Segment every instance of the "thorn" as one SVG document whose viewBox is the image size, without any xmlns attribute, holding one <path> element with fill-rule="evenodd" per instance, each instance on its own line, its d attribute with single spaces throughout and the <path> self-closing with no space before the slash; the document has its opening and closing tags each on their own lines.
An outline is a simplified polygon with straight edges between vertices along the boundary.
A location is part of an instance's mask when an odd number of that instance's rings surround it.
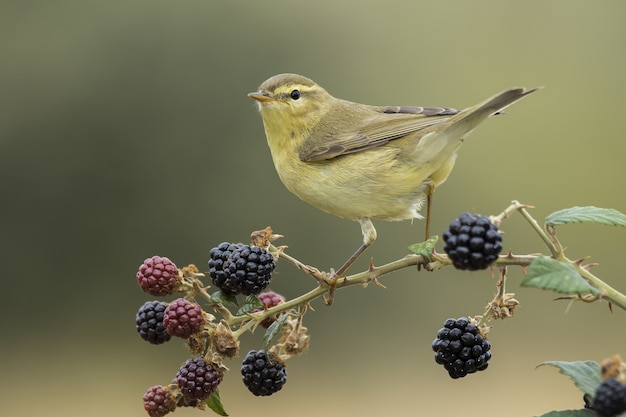
<svg viewBox="0 0 626 417">
<path fill-rule="evenodd" d="M 514 256 L 511 249 L 510 248 L 506 256 L 504 256 L 508 259 L 514 259 Z"/>
<path fill-rule="evenodd" d="M 371 258 L 370 259 L 368 270 L 369 272 L 373 272 L 375 269 L 375 267 L 373 263 L 373 257 Z"/>
<path fill-rule="evenodd" d="M 528 209 L 526 208 L 534 209 L 535 207 L 535 206 L 524 204 L 523 204 L 516 200 L 514 200 L 513 199 L 512 204 L 516 205 L 518 209 Z"/>
<path fill-rule="evenodd" d="M 593 267 L 598 266 L 601 264 L 593 262 L 595 263 L 590 263 L 582 266 L 580 267 L 586 270 L 590 270 Z"/>
<path fill-rule="evenodd" d="M 608 302 L 608 305 L 611 315 L 614 315 L 612 304 L 611 302 Z"/>
<path fill-rule="evenodd" d="M 583 262 L 584 262 L 590 258 L 589 256 L 585 256 L 585 257 L 580 258 L 577 260 L 573 261 L 573 263 L 580 267 L 581 267 Z"/>
<path fill-rule="evenodd" d="M 372 282 L 377 286 L 384 289 L 387 289 L 387 287 L 378 281 L 376 277 L 374 277 L 370 278 L 371 283 Z"/>
</svg>

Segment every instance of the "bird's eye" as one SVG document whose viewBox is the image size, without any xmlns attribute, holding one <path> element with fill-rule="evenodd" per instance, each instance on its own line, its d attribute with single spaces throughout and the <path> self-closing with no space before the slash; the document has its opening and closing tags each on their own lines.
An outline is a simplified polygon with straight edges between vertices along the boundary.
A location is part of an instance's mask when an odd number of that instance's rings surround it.
<svg viewBox="0 0 626 417">
<path fill-rule="evenodd" d="M 290 96 L 293 100 L 298 100 L 300 98 L 301 94 L 299 90 L 295 89 L 291 91 Z"/>
</svg>

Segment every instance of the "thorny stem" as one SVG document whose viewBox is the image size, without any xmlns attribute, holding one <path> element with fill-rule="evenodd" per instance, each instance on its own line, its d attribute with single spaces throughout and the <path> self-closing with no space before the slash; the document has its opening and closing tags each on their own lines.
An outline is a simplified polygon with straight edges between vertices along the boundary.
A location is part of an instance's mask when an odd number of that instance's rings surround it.
<svg viewBox="0 0 626 417">
<path fill-rule="evenodd" d="M 437 269 L 443 266 L 452 264 L 447 255 L 439 254 L 433 254 L 433 259 L 431 260 L 419 255 L 410 254 L 400 259 L 378 267 L 372 266 L 367 270 L 353 275 L 338 278 L 334 286 L 335 290 L 356 285 L 365 285 L 371 282 L 376 282 L 378 278 L 395 271 L 413 266 L 422 265 L 429 270 Z M 304 305 L 328 292 L 330 287 L 325 283 L 320 283 L 317 287 L 302 295 L 261 312 L 246 315 L 234 316 L 225 321 L 232 327 L 253 318 L 255 319 L 251 321 L 257 322 L 269 317 L 299 306 Z M 537 257 L 532 255 L 517 256 L 509 253 L 510 254 L 501 256 L 494 263 L 495 267 L 509 265 L 528 266 Z M 291 263 L 303 265 L 302 263 L 291 257 L 289 257 Z M 284 252 L 281 252 L 281 256 L 286 259 Z"/>
<path fill-rule="evenodd" d="M 603 299 L 619 307 L 624 310 L 626 310 L 626 295 L 625 295 L 612 287 L 590 272 L 588 268 L 578 262 L 574 262 L 562 255 L 561 260 L 575 267 L 579 274 L 585 279 L 594 287 L 600 291 L 600 295 L 599 298 Z"/>
<path fill-rule="evenodd" d="M 252 328 L 256 324 L 268 317 L 274 316 L 299 306 L 305 306 L 313 300 L 335 290 L 356 285 L 366 285 L 371 282 L 378 284 L 378 278 L 395 271 L 412 266 L 423 266 L 426 270 L 431 271 L 452 264 L 447 255 L 438 253 L 434 251 L 429 258 L 419 255 L 411 254 L 397 260 L 378 267 L 371 265 L 368 270 L 348 276 L 338 278 L 330 285 L 326 279 L 327 274 L 301 262 L 284 252 L 284 247 L 279 247 L 269 244 L 269 250 L 276 256 L 285 260 L 310 275 L 318 281 L 318 285 L 307 293 L 260 312 L 244 314 L 235 316 L 221 304 L 213 302 L 210 295 L 203 288 L 197 292 L 209 301 L 223 316 L 225 322 L 232 327 L 244 323 L 235 333 L 240 334 Z M 530 214 L 527 209 L 533 207 L 514 200 L 501 214 L 490 218 L 497 224 L 509 217 L 515 212 L 519 212 L 541 238 L 548 248 L 553 258 L 568 263 L 576 268 L 580 274 L 602 293 L 600 297 L 626 310 L 626 296 L 613 288 L 589 272 L 589 266 L 584 266 L 565 257 L 563 248 L 555 235 L 555 229 L 543 229 Z M 538 255 L 515 255 L 510 252 L 505 255 L 501 255 L 493 264 L 494 268 L 514 265 L 526 268 L 536 259 Z M 480 319 L 480 324 L 484 324 L 493 314 L 491 306 Z M 499 289 L 498 296 L 504 297 L 504 281 Z"/>
<path fill-rule="evenodd" d="M 275 253 L 278 257 L 286 260 L 299 269 L 305 272 L 313 277 L 321 283 L 323 283 L 325 279 L 324 274 L 316 268 L 307 265 L 301 262 L 296 259 L 285 253 L 283 248 L 278 248 L 271 244 L 270 243 L 269 248 L 270 252 Z"/>
<path fill-rule="evenodd" d="M 516 201 L 513 201 L 513 204 L 518 204 L 518 211 L 536 232 L 544 242 L 547 246 L 550 251 L 552 256 L 556 258 L 560 254 L 562 254 L 562 248 L 556 239 L 552 239 L 530 214 L 527 209 L 527 208 L 531 206 L 523 205 Z"/>
<path fill-rule="evenodd" d="M 237 330 L 233 331 L 233 336 L 236 338 L 240 337 L 241 335 L 252 328 L 257 322 L 255 320 L 251 320 L 239 327 Z M 233 316 L 231 314 L 231 322 Z"/>
<path fill-rule="evenodd" d="M 485 312 L 481 317 L 477 325 L 478 328 L 482 328 L 492 318 L 493 314 L 494 302 L 499 303 L 504 298 L 505 292 L 506 270 L 506 266 L 502 266 L 504 267 L 499 268 L 499 274 L 500 276 L 497 284 L 498 292 L 493 301 L 489 303 L 487 308 Z"/>
<path fill-rule="evenodd" d="M 611 303 L 616 305 L 626 311 L 626 295 L 618 291 L 597 277 L 589 271 L 588 267 L 583 266 L 580 262 L 575 262 L 571 260 L 564 255 L 564 250 L 556 236 L 556 230 L 552 227 L 547 227 L 547 231 L 542 228 L 526 209 L 528 206 L 523 205 L 516 201 L 511 202 L 519 205 L 518 211 L 528 222 L 531 226 L 539 235 L 544 242 L 548 247 L 552 255 L 556 260 L 567 263 L 575 267 L 580 275 L 585 279 L 593 286 L 601 292 L 601 297 Z"/>
<path fill-rule="evenodd" d="M 496 216 L 490 216 L 490 220 L 498 227 L 503 220 L 508 218 L 517 211 L 523 208 L 531 208 L 532 206 L 522 204 L 515 200 L 513 200 L 509 206 L 502 212 Z"/>
</svg>

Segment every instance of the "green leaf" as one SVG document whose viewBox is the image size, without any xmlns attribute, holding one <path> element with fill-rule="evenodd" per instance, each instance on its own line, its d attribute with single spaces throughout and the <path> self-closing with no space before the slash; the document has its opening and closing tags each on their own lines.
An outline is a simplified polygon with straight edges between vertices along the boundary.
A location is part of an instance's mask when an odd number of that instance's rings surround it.
<svg viewBox="0 0 626 417">
<path fill-rule="evenodd" d="M 221 291 L 214 292 L 216 293 L 211 294 L 211 298 L 212 302 L 217 304 L 238 306 L 237 298 L 233 295 L 225 293 Z"/>
<path fill-rule="evenodd" d="M 266 351 L 267 351 L 273 342 L 277 335 L 279 335 L 283 327 L 288 316 L 288 314 L 283 314 L 277 318 L 277 320 L 272 323 L 266 331 L 263 337 L 264 347 Z"/>
<path fill-rule="evenodd" d="M 409 251 L 413 253 L 424 257 L 430 259 L 432 255 L 435 245 L 439 238 L 436 234 L 427 240 L 419 243 L 413 244 L 408 247 Z"/>
<path fill-rule="evenodd" d="M 205 402 L 209 408 L 217 414 L 221 416 L 228 416 L 221 402 L 219 392 L 219 388 L 216 389 L 209 397 L 205 399 Z"/>
<path fill-rule="evenodd" d="M 612 226 L 621 226 L 626 227 L 626 215 L 616 210 L 612 209 L 600 208 L 592 206 L 587 206 L 583 207 L 574 207 L 561 210 L 552 213 L 546 217 L 546 224 L 553 227 L 554 226 L 570 223 L 590 222 Z"/>
<path fill-rule="evenodd" d="M 599 294 L 599 291 L 590 285 L 578 272 L 572 265 L 541 255 L 532 262 L 529 267 L 526 275 L 520 284 L 523 287 L 532 287 L 552 290 L 559 293 L 572 294 L 581 294 L 586 293 Z"/>
<path fill-rule="evenodd" d="M 538 365 L 538 367 L 546 365 L 557 367 L 561 373 L 569 377 L 581 391 L 592 396 L 592 398 L 601 382 L 601 367 L 596 361 L 579 361 L 573 362 L 549 361 Z"/>
<path fill-rule="evenodd" d="M 589 409 L 580 409 L 576 410 L 568 410 L 552 411 L 541 415 L 536 417 L 597 417 L 597 414 Z"/>
<path fill-rule="evenodd" d="M 260 301 L 256 295 L 250 295 L 245 299 L 244 303 L 241 307 L 237 312 L 236 315 L 240 315 L 248 313 L 256 309 L 264 309 L 264 305 L 262 301 Z"/>
</svg>

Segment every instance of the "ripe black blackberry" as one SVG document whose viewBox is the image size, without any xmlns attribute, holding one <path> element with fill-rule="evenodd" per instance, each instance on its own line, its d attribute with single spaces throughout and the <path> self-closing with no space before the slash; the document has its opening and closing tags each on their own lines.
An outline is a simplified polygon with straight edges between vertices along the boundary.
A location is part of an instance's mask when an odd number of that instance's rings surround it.
<svg viewBox="0 0 626 417">
<path fill-rule="evenodd" d="M 453 379 L 464 377 L 468 374 L 484 370 L 488 367 L 488 363 L 491 357 L 491 344 L 480 332 L 477 326 L 473 324 L 465 317 L 457 319 L 449 319 L 445 321 L 444 327 L 439 330 L 437 334 L 437 338 L 432 342 L 432 348 L 435 353 L 435 361 L 439 364 L 443 365 Z"/>
<path fill-rule="evenodd" d="M 164 313 L 163 326 L 170 335 L 187 339 L 193 334 L 199 331 L 204 323 L 203 309 L 199 305 L 183 298 L 178 298 L 170 303 L 167 307 Z"/>
<path fill-rule="evenodd" d="M 209 273 L 215 286 L 221 287 L 226 280 L 225 264 L 228 262 L 234 250 L 242 246 L 241 243 L 232 244 L 228 242 L 221 242 L 218 246 L 211 249 L 210 252 L 210 259 L 208 263 L 210 269 Z"/>
<path fill-rule="evenodd" d="M 222 381 L 223 375 L 221 371 L 214 365 L 203 360 L 202 357 L 195 357 L 186 361 L 181 367 L 176 376 L 177 383 L 182 394 L 189 400 L 203 400 L 211 395 Z"/>
<path fill-rule="evenodd" d="M 257 246 L 250 246 L 239 243 L 233 244 L 224 242 L 210 250 L 209 271 L 214 285 L 226 293 L 233 295 L 242 294 L 247 295 L 258 294 L 269 285 L 272 273 L 275 267 L 273 256 L 266 250 Z"/>
<path fill-rule="evenodd" d="M 463 270 L 478 270 L 485 269 L 498 258 L 498 256 L 502 249 L 502 236 L 497 227 L 485 216 L 464 213 L 458 218 L 452 221 L 448 229 L 443 232 L 444 246 L 444 251 L 447 253 L 455 268 Z"/>
<path fill-rule="evenodd" d="M 136 315 L 136 329 L 141 337 L 143 339 L 152 344 L 158 345 L 166 342 L 171 339 L 171 335 L 164 329 L 163 320 L 165 311 L 168 305 L 166 302 L 158 301 L 148 301 L 140 307 Z"/>
<path fill-rule="evenodd" d="M 166 257 L 154 256 L 145 260 L 140 266 L 136 276 L 139 284 L 142 290 L 147 293 L 154 296 L 163 296 L 171 294 L 176 291 L 179 286 L 181 280 L 176 265 Z"/>
<path fill-rule="evenodd" d="M 284 365 L 276 359 L 272 353 L 267 353 L 263 350 L 251 350 L 246 356 L 241 367 L 241 371 L 243 382 L 250 391 L 257 396 L 269 396 L 281 390 L 287 379 L 286 369 Z"/>
<path fill-rule="evenodd" d="M 597 389 L 593 401 L 593 408 L 601 417 L 612 417 L 620 414 L 626 411 L 626 385 L 617 379 L 613 378 L 609 378 L 601 383 Z"/>
<path fill-rule="evenodd" d="M 168 388 L 160 385 L 150 387 L 143 397 L 144 408 L 150 417 L 162 417 L 176 409 L 176 400 Z"/>
</svg>

